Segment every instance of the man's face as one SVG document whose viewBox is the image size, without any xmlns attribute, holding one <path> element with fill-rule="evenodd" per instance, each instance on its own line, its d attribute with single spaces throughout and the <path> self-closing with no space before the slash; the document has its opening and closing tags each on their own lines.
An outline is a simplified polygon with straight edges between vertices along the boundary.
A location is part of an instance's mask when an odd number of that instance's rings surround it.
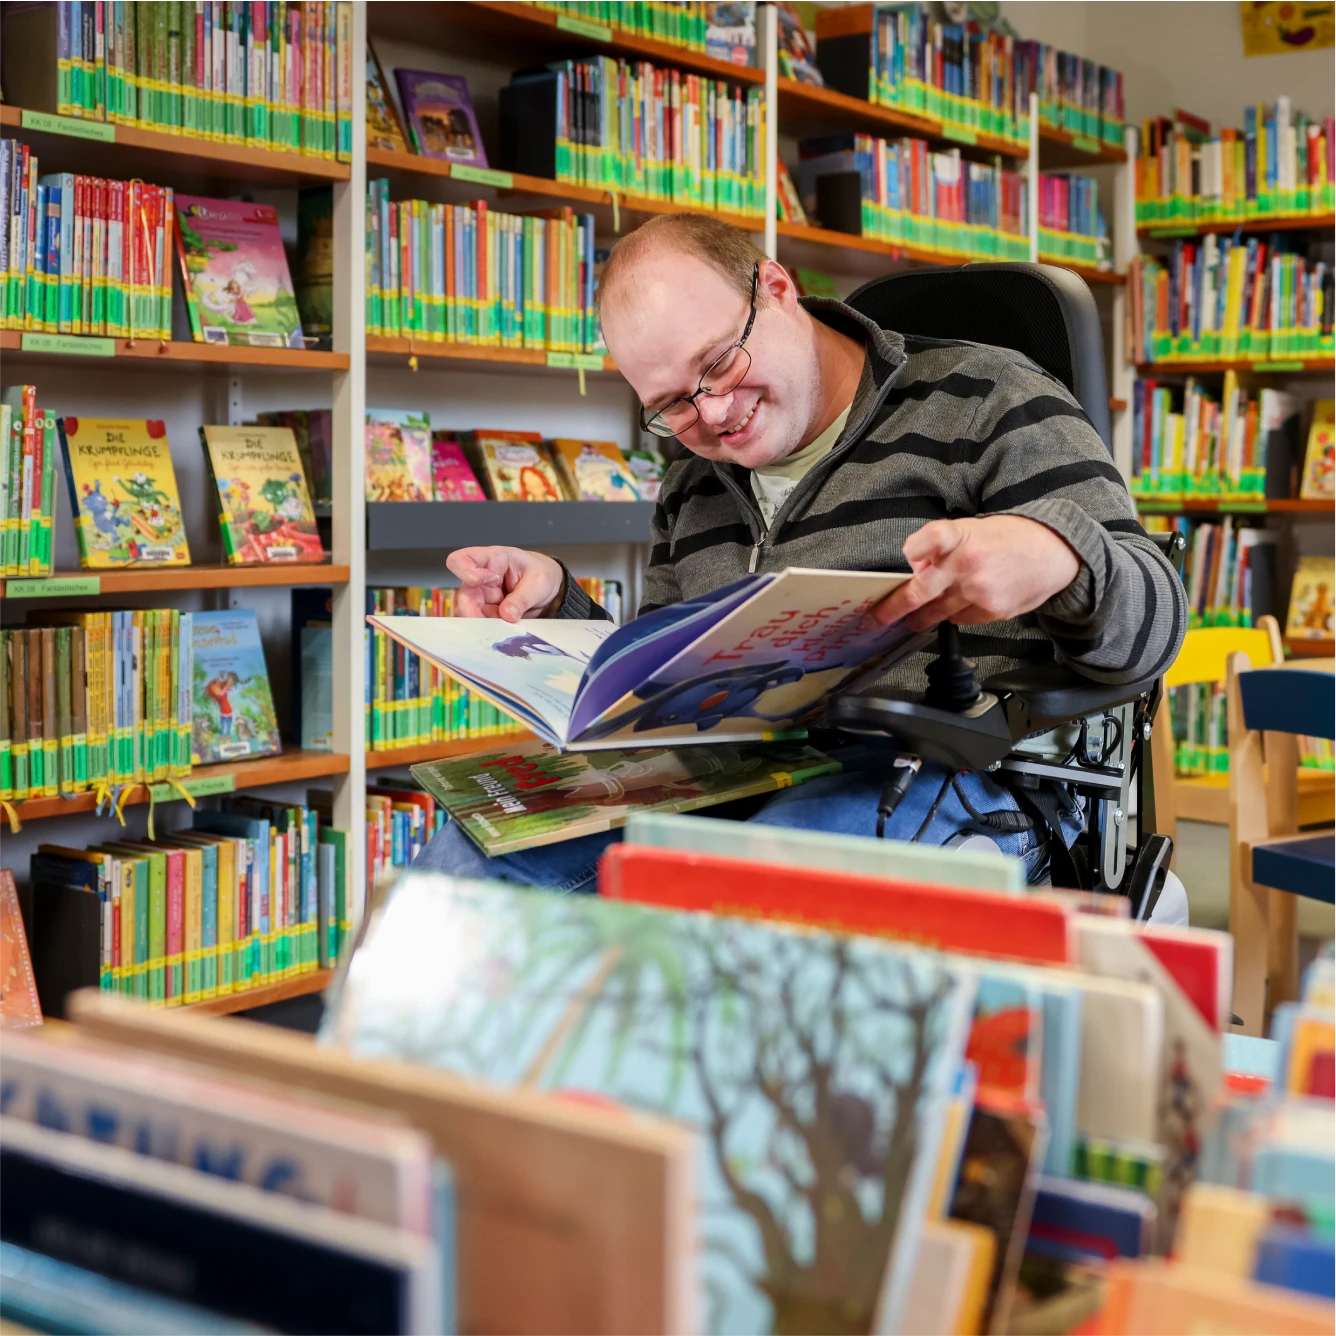
<svg viewBox="0 0 1336 1336">
<path fill-rule="evenodd" d="M 707 263 L 665 247 L 646 254 L 601 318 L 609 352 L 641 400 L 647 419 L 672 401 L 695 393 L 705 370 L 742 337 L 749 310 L 748 302 Z M 704 458 L 737 463 L 749 468 L 762 467 L 787 457 L 799 446 L 813 418 L 818 392 L 817 365 L 793 285 L 783 267 L 768 261 L 761 265 L 757 316 L 745 346 L 752 363 L 740 384 L 727 395 L 697 397 L 700 420 L 678 436 L 685 446 Z"/>
</svg>

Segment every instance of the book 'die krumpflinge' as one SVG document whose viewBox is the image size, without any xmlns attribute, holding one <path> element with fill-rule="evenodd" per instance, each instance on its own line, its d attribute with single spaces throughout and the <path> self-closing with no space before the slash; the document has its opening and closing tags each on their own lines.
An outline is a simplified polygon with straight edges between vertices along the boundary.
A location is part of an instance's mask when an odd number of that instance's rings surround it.
<svg viewBox="0 0 1336 1336">
<path fill-rule="evenodd" d="M 82 568 L 109 569 L 134 565 L 189 565 L 190 557 L 165 425 L 159 420 L 119 420 L 65 417 L 58 422 Z"/>
<path fill-rule="evenodd" d="M 278 562 L 315 562 L 324 556 L 296 438 L 289 428 L 254 426 L 201 426 L 200 431 L 216 495 L 223 544 L 230 565 L 251 565 Z"/>
</svg>

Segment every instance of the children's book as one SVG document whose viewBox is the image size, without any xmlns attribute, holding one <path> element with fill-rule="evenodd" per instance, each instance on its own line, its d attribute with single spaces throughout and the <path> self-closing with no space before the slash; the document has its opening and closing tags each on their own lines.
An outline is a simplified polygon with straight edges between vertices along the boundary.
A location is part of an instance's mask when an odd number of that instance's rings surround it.
<svg viewBox="0 0 1336 1336">
<path fill-rule="evenodd" d="M 1297 639 L 1332 639 L 1334 626 L 1333 610 L 1336 605 L 1336 564 L 1331 557 L 1301 556 L 1298 561 L 1292 585 L 1285 636 Z"/>
<path fill-rule="evenodd" d="M 223 543 L 230 565 L 322 560 L 324 554 L 296 440 L 289 428 L 250 426 L 201 426 L 200 431 L 217 498 Z"/>
<path fill-rule="evenodd" d="M 381 67 L 372 47 L 368 44 L 366 56 L 366 139 L 368 148 L 405 153 L 410 149 Z"/>
<path fill-rule="evenodd" d="M 666 467 L 663 458 L 656 450 L 641 447 L 629 449 L 626 453 L 626 463 L 632 477 L 636 491 L 640 499 L 650 501 L 657 501 Z"/>
<path fill-rule="evenodd" d="M 713 58 L 737 65 L 748 66 L 755 63 L 756 33 L 756 6 L 753 0 L 713 0 L 705 5 L 705 53 Z"/>
<path fill-rule="evenodd" d="M 465 448 L 472 460 L 478 476 L 495 501 L 558 501 L 567 499 L 550 453 L 538 432 L 488 431 L 470 432 L 465 441 Z"/>
<path fill-rule="evenodd" d="M 13 874 L 9 868 L 0 869 L 0 1029 L 16 1029 L 42 1024 L 42 1017 L 33 970 Z"/>
<path fill-rule="evenodd" d="M 1336 400 L 1322 399 L 1313 404 L 1313 417 L 1308 438 L 1300 491 L 1301 498 L 1318 499 L 1329 499 L 1336 495 Z"/>
<path fill-rule="evenodd" d="M 197 342 L 268 347 L 304 348 L 301 320 L 280 231 L 277 210 L 267 205 L 180 195 L 176 197 L 176 242 L 193 339 Z"/>
<path fill-rule="evenodd" d="M 657 747 L 640 750 L 562 754 L 546 743 L 532 741 L 471 756 L 423 763 L 411 768 L 416 779 L 489 857 L 620 827 L 632 811 L 651 810 L 686 812 L 790 786 L 840 769 L 839 763 L 810 747 L 795 743 L 746 748 L 724 745 L 679 750 Z"/>
<path fill-rule="evenodd" d="M 908 575 L 790 568 L 778 574 L 754 574 L 712 594 L 666 607 L 620 627 L 606 621 L 528 620 L 513 624 L 491 619 L 369 616 L 367 621 L 485 697 L 560 750 L 591 750 L 660 744 L 684 745 L 725 739 L 769 742 L 801 726 L 837 690 L 853 690 L 928 640 L 898 623 L 886 628 L 865 625 L 865 614 L 908 579 Z"/>
<path fill-rule="evenodd" d="M 398 68 L 395 72 L 407 128 L 415 151 L 423 155 L 459 164 L 485 168 L 489 165 L 474 113 L 466 79 L 461 76 Z"/>
<path fill-rule="evenodd" d="M 433 497 L 432 462 L 432 438 L 429 414 L 401 410 L 367 409 L 367 453 L 368 499 L 386 501 L 430 501 Z"/>
<path fill-rule="evenodd" d="M 615 443 L 586 441 L 560 438 L 551 441 L 550 445 L 569 494 L 573 499 L 593 501 L 634 501 L 640 499 L 627 459 Z"/>
<path fill-rule="evenodd" d="M 323 1024 L 323 1039 L 368 1056 L 403 1058 L 503 1087 L 556 1092 L 676 1118 L 697 1133 L 696 1216 L 700 1327 L 711 1333 L 898 1330 L 943 1133 L 941 1112 L 959 1074 L 973 991 L 972 978 L 926 952 L 883 941 L 695 915 L 411 873 L 399 881 L 375 916 Z M 424 950 L 423 943 L 450 943 L 450 951 Z"/>
<path fill-rule="evenodd" d="M 133 565 L 189 565 L 190 558 L 165 424 L 156 420 L 119 420 L 68 417 L 57 419 L 83 569 L 109 569 Z"/>
<path fill-rule="evenodd" d="M 432 479 L 432 494 L 435 501 L 483 501 L 486 496 L 466 457 L 460 444 L 452 433 L 437 431 L 432 434 L 431 449 Z"/>
<path fill-rule="evenodd" d="M 824 86 L 824 80 L 817 63 L 813 40 L 804 27 L 802 16 L 796 6 L 783 0 L 774 5 L 778 34 L 778 60 L 780 73 L 786 77 L 817 86 Z"/>
<path fill-rule="evenodd" d="M 281 745 L 271 690 L 255 612 L 241 609 L 219 614 L 195 613 L 193 625 L 193 692 L 194 708 L 193 763 L 202 764 L 280 753 Z"/>
</svg>

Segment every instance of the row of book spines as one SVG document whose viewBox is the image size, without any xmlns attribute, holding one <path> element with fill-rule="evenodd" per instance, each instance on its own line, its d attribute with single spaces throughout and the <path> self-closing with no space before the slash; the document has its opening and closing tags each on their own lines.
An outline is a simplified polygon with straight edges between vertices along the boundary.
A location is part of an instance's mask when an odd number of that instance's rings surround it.
<svg viewBox="0 0 1336 1336">
<path fill-rule="evenodd" d="M 368 804 L 367 817 L 369 888 L 374 886 L 376 878 L 386 867 L 403 867 L 411 865 L 417 854 L 446 823 L 447 817 L 443 809 L 436 807 L 429 816 L 417 803 L 395 802 L 378 811 L 374 804 Z"/>
<path fill-rule="evenodd" d="M 873 239 L 941 253 L 945 257 L 956 255 L 972 258 L 993 258 L 1011 260 L 1026 260 L 1029 256 L 1029 237 L 986 225 L 924 216 L 897 210 L 865 200 L 862 206 L 863 235 Z"/>
<path fill-rule="evenodd" d="M 317 924 L 306 923 L 264 934 L 253 933 L 243 941 L 203 948 L 125 965 L 104 966 L 98 982 L 102 989 L 140 998 L 155 1007 L 183 1006 L 257 989 L 321 969 Z"/>
<path fill-rule="evenodd" d="M 705 3 L 660 4 L 647 0 L 587 0 L 532 0 L 534 7 L 562 14 L 572 15 L 669 44 L 701 52 L 705 51 L 708 22 Z"/>
<path fill-rule="evenodd" d="M 465 687 L 411 698 L 378 700 L 366 707 L 366 742 L 371 750 L 391 750 L 442 742 L 468 741 L 507 736 L 524 731 L 524 726 L 487 701 L 468 692 Z"/>
<path fill-rule="evenodd" d="M 36 387 L 22 386 L 6 391 L 4 403 L 0 407 L 0 443 L 5 451 L 0 461 L 3 503 L 0 507 L 0 570 L 7 577 L 48 575 L 53 561 L 54 473 L 57 448 L 54 413 L 36 407 Z"/>
<path fill-rule="evenodd" d="M 762 175 L 709 169 L 692 172 L 685 164 L 640 163 L 628 154 L 618 154 L 611 150 L 585 149 L 563 138 L 557 138 L 556 178 L 559 182 L 632 194 L 717 211 L 753 216 L 764 215 L 765 184 Z"/>
<path fill-rule="evenodd" d="M 141 0 L 137 3 L 98 2 L 96 49 L 91 58 L 82 45 L 76 56 L 73 38 L 62 22 L 57 63 L 57 109 L 60 114 L 253 147 L 273 148 L 326 158 L 351 157 L 352 55 L 352 6 L 345 0 L 332 5 L 271 0 Z"/>
</svg>

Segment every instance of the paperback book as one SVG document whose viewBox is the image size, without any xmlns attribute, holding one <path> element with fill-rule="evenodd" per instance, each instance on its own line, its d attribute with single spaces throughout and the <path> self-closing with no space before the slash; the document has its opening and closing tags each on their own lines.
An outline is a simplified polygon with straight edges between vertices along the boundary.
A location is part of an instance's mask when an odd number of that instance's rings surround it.
<svg viewBox="0 0 1336 1336">
<path fill-rule="evenodd" d="M 180 195 L 176 197 L 176 242 L 192 336 L 197 343 L 301 349 L 305 346 L 300 315 L 280 231 L 277 210 L 267 205 Z"/>
<path fill-rule="evenodd" d="M 1334 603 L 1336 596 L 1336 564 L 1331 557 L 1301 556 L 1298 561 L 1293 581 L 1285 633 L 1287 637 L 1300 640 L 1329 640 L 1333 637 Z"/>
<path fill-rule="evenodd" d="M 676 749 L 664 747 L 564 755 L 546 743 L 528 740 L 503 749 L 457 758 L 423 763 L 412 767 L 413 776 L 489 857 L 622 827 L 633 811 L 687 812 L 796 785 L 818 776 L 839 771 L 839 763 L 809 746 L 793 743 L 758 747 L 716 746 Z"/>
<path fill-rule="evenodd" d="M 634 501 L 640 499 L 627 459 L 615 443 L 558 438 L 550 442 L 554 457 L 572 499 L 594 501 Z"/>
<path fill-rule="evenodd" d="M 280 753 L 281 745 L 275 709 L 254 610 L 237 610 L 219 615 L 196 613 L 193 624 L 193 684 L 194 714 L 193 759 L 197 765 Z"/>
<path fill-rule="evenodd" d="M 631 448 L 626 453 L 626 460 L 637 494 L 641 500 L 658 501 L 663 478 L 666 468 L 663 458 L 656 450 L 645 448 Z"/>
<path fill-rule="evenodd" d="M 157 420 L 119 420 L 65 417 L 58 422 L 82 568 L 109 569 L 132 565 L 189 565 L 190 558 L 165 424 Z"/>
<path fill-rule="evenodd" d="M 427 415 L 398 410 L 371 409 L 367 411 L 366 442 L 367 500 L 372 501 L 431 501 L 433 494 L 433 460 L 430 421 Z"/>
<path fill-rule="evenodd" d="M 366 55 L 366 147 L 389 151 L 407 153 L 409 149 L 398 114 L 379 63 L 369 44 Z"/>
<path fill-rule="evenodd" d="M 324 555 L 294 433 L 286 427 L 240 426 L 201 426 L 200 431 L 216 497 L 224 549 L 230 564 L 241 565 L 320 560 Z"/>
<path fill-rule="evenodd" d="M 1336 401 L 1325 399 L 1315 401 L 1308 439 L 1300 491 L 1300 497 L 1308 499 L 1330 499 L 1336 496 Z"/>
<path fill-rule="evenodd" d="M 495 501 L 559 501 L 567 499 L 552 457 L 539 432 L 487 431 L 468 433 L 467 444 L 478 474 Z"/>
<path fill-rule="evenodd" d="M 435 501 L 481 501 L 487 498 L 467 459 L 459 442 L 452 433 L 437 431 L 432 434 L 431 449 L 432 479 L 432 494 Z"/>
<path fill-rule="evenodd" d="M 885 628 L 864 625 L 866 613 L 911 577 L 907 575 L 789 568 L 780 573 L 752 575 L 710 595 L 677 603 L 618 627 L 607 621 L 528 620 L 514 625 L 493 619 L 369 616 L 368 622 L 493 702 L 557 749 L 585 751 L 657 744 L 686 745 L 721 740 L 772 741 L 800 728 L 835 691 L 856 688 L 927 640 L 898 624 Z"/>
<path fill-rule="evenodd" d="M 460 76 L 418 70 L 396 69 L 395 74 L 409 134 L 415 151 L 423 155 L 459 164 L 486 168 L 488 163 L 474 113 L 466 79 Z"/>
</svg>

